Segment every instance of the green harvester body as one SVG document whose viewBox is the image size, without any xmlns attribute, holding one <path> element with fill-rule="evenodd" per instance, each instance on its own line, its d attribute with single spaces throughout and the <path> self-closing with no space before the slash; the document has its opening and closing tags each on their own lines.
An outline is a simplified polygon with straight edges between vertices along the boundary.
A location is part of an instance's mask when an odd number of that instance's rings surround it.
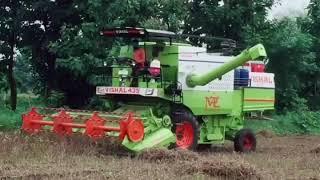
<svg viewBox="0 0 320 180">
<path fill-rule="evenodd" d="M 131 111 L 135 111 L 135 107 L 141 107 L 145 106 L 146 113 L 144 122 L 150 134 L 145 136 L 145 140 L 138 143 L 133 143 L 127 140 L 122 143 L 125 147 L 134 151 L 141 151 L 145 149 L 160 146 L 167 146 L 171 143 L 175 143 L 176 135 L 172 132 L 171 128 L 175 121 L 172 115 L 177 109 L 183 109 L 193 114 L 199 122 L 200 128 L 200 135 L 198 140 L 198 144 L 222 144 L 226 140 L 233 140 L 236 133 L 244 127 L 244 116 L 245 112 L 272 110 L 274 109 L 274 88 L 244 87 L 234 87 L 234 80 L 230 80 L 232 85 L 232 89 L 216 90 L 213 88 L 202 89 L 197 87 L 207 85 L 213 81 L 217 81 L 226 74 L 228 73 L 233 75 L 233 70 L 251 60 L 263 60 L 267 55 L 263 45 L 259 44 L 251 48 L 245 50 L 237 56 L 233 57 L 222 57 L 228 60 L 223 63 L 219 62 L 217 67 L 213 69 L 207 69 L 207 73 L 199 72 L 191 72 L 178 66 L 186 62 L 192 66 L 210 63 L 215 63 L 216 58 L 221 59 L 221 56 L 213 56 L 209 57 L 202 55 L 207 53 L 201 48 L 194 47 L 188 44 L 175 43 L 165 42 L 158 57 L 161 63 L 161 76 L 158 81 L 150 81 L 153 79 L 140 76 L 136 87 L 143 91 L 153 92 L 153 94 L 141 93 L 138 95 L 128 95 L 126 88 L 131 88 L 135 78 L 127 78 L 125 84 L 129 86 L 121 86 L 121 79 L 118 74 L 122 66 L 118 64 L 113 64 L 113 68 L 112 87 L 119 87 L 110 92 L 105 94 L 101 93 L 96 93 L 116 102 L 120 101 L 131 105 Z M 144 48 L 146 52 L 146 59 L 152 59 L 152 48 L 157 44 L 154 42 L 140 42 L 140 48 Z M 133 48 L 128 48 L 128 46 L 122 46 L 120 52 L 119 56 L 133 58 Z M 103 91 L 101 89 L 111 87 L 105 87 L 101 86 L 97 88 L 97 92 Z M 162 124 L 161 119 L 171 119 Z M 129 69 L 130 72 L 134 71 L 129 67 L 122 67 Z M 184 60 L 184 56 L 191 61 Z M 152 128 L 147 125 L 152 123 Z M 205 60 L 201 60 L 202 56 Z M 180 77 L 180 74 L 185 74 Z M 182 84 L 186 85 L 181 87 Z"/>
<path fill-rule="evenodd" d="M 139 42 L 138 47 L 144 50 L 146 68 L 150 66 L 150 62 L 154 59 L 159 59 L 161 74 L 156 77 L 149 74 L 148 69 L 139 73 L 133 62 L 135 49 L 132 45 L 120 46 L 114 48 L 115 59 L 110 67 L 113 71 L 110 83 L 96 87 L 96 94 L 105 99 L 113 107 L 112 114 L 124 114 L 132 112 L 142 120 L 144 128 L 144 137 L 139 141 L 133 142 L 126 135 L 121 142 L 123 146 L 134 152 L 141 152 L 147 149 L 161 147 L 171 147 L 177 144 L 178 138 L 176 126 L 183 122 L 186 114 L 190 115 L 197 121 L 199 132 L 192 140 L 198 144 L 222 144 L 227 140 L 233 141 L 237 133 L 244 128 L 244 117 L 246 113 L 255 112 L 260 112 L 274 109 L 275 93 L 273 86 L 254 85 L 253 80 L 263 83 L 273 83 L 273 73 L 255 73 L 242 84 L 237 83 L 235 76 L 236 69 L 243 66 L 249 61 L 253 62 L 265 59 L 267 55 L 263 45 L 259 44 L 243 51 L 238 56 L 225 56 L 214 53 L 208 53 L 205 48 L 195 47 L 188 44 L 171 42 L 172 33 L 151 32 L 139 29 L 139 37 L 154 33 L 168 37 L 170 40 L 161 42 L 144 40 Z M 124 35 L 129 31 L 122 31 L 108 30 L 104 35 Z M 160 49 L 155 58 L 154 49 Z M 193 128 L 193 134 L 198 130 Z M 115 133 L 110 135 L 119 136 Z M 267 79 L 264 74 L 268 75 Z"/>
</svg>

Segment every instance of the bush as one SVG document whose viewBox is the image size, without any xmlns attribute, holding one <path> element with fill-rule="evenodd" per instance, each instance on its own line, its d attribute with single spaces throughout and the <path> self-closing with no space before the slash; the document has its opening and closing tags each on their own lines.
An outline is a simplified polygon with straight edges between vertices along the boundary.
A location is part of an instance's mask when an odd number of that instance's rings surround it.
<svg viewBox="0 0 320 180">
<path fill-rule="evenodd" d="M 306 134 L 320 134 L 320 112 L 316 111 L 317 112 L 311 111 L 303 111 L 299 112 L 287 112 L 286 114 L 280 115 L 276 115 L 273 117 L 274 121 L 267 121 L 263 120 L 246 122 L 245 126 L 254 129 L 257 133 L 257 131 L 266 130 L 270 130 L 275 133 L 279 135 Z"/>
<path fill-rule="evenodd" d="M 276 123 L 274 123 L 273 127 L 276 133 L 283 134 L 320 134 L 320 112 L 304 111 L 300 112 L 291 112 L 284 114 L 286 115 L 277 116 L 276 119 Z"/>
<path fill-rule="evenodd" d="M 62 107 L 64 105 L 65 97 L 64 93 L 56 91 L 53 91 L 49 94 L 51 95 L 47 98 L 46 105 L 49 107 L 55 108 Z"/>
<path fill-rule="evenodd" d="M 29 111 L 30 111 L 31 107 L 42 107 L 44 106 L 40 98 L 37 97 L 33 95 L 27 94 L 19 94 L 18 97 L 18 103 L 16 111 L 12 111 L 8 106 L 7 108 L 4 104 L 0 103 L 0 130 L 5 130 L 18 129 L 21 127 L 22 121 L 21 115 Z"/>
<path fill-rule="evenodd" d="M 93 110 L 100 111 L 110 111 L 114 109 L 115 107 L 115 105 L 113 101 L 99 97 L 100 96 L 95 96 L 91 98 L 89 103 L 88 108 Z"/>
</svg>

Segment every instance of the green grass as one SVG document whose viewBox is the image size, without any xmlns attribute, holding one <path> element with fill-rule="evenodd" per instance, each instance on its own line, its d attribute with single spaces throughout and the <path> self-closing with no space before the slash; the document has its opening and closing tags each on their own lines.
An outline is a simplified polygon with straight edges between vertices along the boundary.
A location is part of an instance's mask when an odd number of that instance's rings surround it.
<svg viewBox="0 0 320 180">
<path fill-rule="evenodd" d="M 275 119 L 273 120 L 248 120 L 245 122 L 245 126 L 252 129 L 256 132 L 258 132 L 262 130 L 268 130 L 278 135 L 298 135 L 305 134 L 316 135 L 320 135 L 320 112 L 306 111 L 302 111 L 304 112 L 290 112 L 283 115 L 276 115 L 271 119 Z"/>
<path fill-rule="evenodd" d="M 20 127 L 22 123 L 21 115 L 26 112 L 32 107 L 36 107 L 43 106 L 40 99 L 32 95 L 20 94 L 18 97 L 18 103 L 16 111 L 12 111 L 9 106 L 4 104 L 5 103 L 0 103 L 0 129 L 2 130 L 15 129 L 20 128 Z"/>
</svg>

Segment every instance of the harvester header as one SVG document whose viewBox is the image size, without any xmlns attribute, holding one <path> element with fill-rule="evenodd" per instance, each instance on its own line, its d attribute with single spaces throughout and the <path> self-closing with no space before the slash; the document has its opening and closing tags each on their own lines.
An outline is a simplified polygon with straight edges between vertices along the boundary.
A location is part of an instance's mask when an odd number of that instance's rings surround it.
<svg viewBox="0 0 320 180">
<path fill-rule="evenodd" d="M 84 129 L 85 133 L 84 134 L 95 140 L 101 139 L 105 136 L 107 132 L 119 132 L 119 138 L 122 142 L 126 135 L 130 141 L 134 142 L 138 142 L 142 140 L 144 136 L 144 127 L 143 123 L 140 119 L 136 119 L 133 113 L 129 113 L 121 118 L 117 127 L 113 126 L 106 126 L 106 119 L 100 117 L 98 112 L 94 112 L 92 116 L 86 120 L 84 124 L 76 123 L 74 122 L 74 118 L 69 114 L 73 113 L 70 111 L 68 112 L 62 109 L 57 115 L 49 116 L 45 116 L 38 113 L 36 108 L 32 108 L 30 112 L 23 115 L 23 122 L 22 129 L 27 132 L 31 134 L 35 134 L 39 133 L 44 126 L 51 126 L 53 131 L 57 134 L 61 136 L 68 136 L 72 135 L 75 129 Z M 47 120 L 51 117 L 51 121 Z M 47 118 L 45 121 L 44 118 Z"/>
</svg>

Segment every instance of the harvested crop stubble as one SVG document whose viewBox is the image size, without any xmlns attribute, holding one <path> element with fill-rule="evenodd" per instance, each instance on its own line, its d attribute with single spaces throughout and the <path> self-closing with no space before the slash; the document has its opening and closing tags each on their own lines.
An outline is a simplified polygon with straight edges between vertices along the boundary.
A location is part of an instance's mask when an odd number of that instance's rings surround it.
<svg viewBox="0 0 320 180">
<path fill-rule="evenodd" d="M 312 153 L 319 154 L 320 152 L 320 144 L 315 148 L 310 151 L 310 153 Z"/>
<path fill-rule="evenodd" d="M 191 174 L 189 175 L 198 174 L 202 174 L 213 177 L 219 177 L 235 179 L 261 179 L 260 175 L 258 171 L 255 167 L 244 161 L 240 156 L 235 159 L 232 159 L 223 155 L 218 155 L 217 157 L 208 159 L 204 156 L 199 155 L 198 153 L 184 150 L 175 150 L 157 149 L 153 149 L 140 154 L 138 158 L 141 159 L 147 160 L 151 162 L 156 162 L 171 163 L 175 162 L 176 163 L 171 165 L 175 166 L 176 174 Z"/>
<path fill-rule="evenodd" d="M 268 130 L 264 130 L 260 131 L 256 134 L 259 135 L 260 135 L 265 138 L 271 138 L 275 136 L 273 132 Z"/>
<path fill-rule="evenodd" d="M 0 151 L 0 155 L 2 151 L 5 153 L 9 152 L 18 154 L 28 152 L 28 153 L 33 152 L 41 153 L 48 152 L 55 154 L 59 154 L 80 155 L 84 154 L 91 155 L 113 155 L 128 154 L 128 151 L 124 150 L 119 142 L 117 142 L 117 139 L 107 138 L 102 139 L 98 141 L 93 141 L 89 138 L 82 135 L 73 135 L 69 137 L 60 137 L 53 134 L 47 133 L 43 133 L 39 135 L 35 136 L 27 136 L 19 132 L 9 133 L 0 133 L 0 144 L 1 142 Z"/>
<path fill-rule="evenodd" d="M 191 151 L 183 150 L 176 150 L 158 149 L 152 149 L 138 155 L 138 159 L 140 159 L 147 160 L 151 162 L 166 162 L 185 161 L 195 161 L 199 159 L 199 155 L 196 153 Z"/>
<path fill-rule="evenodd" d="M 234 153 L 232 141 L 222 146 L 213 146 L 205 151 L 194 152 L 179 150 L 151 150 L 134 157 L 129 152 L 122 148 L 117 138 L 113 139 L 107 137 L 98 142 L 94 142 L 85 136 L 77 135 L 66 138 L 60 138 L 52 134 L 41 133 L 41 135 L 35 136 L 25 135 L 18 132 L 0 132 L 0 179 L 77 179 L 147 179 L 226 179 L 320 179 L 319 171 L 320 169 L 320 155 L 319 136 L 289 136 L 266 138 L 261 135 L 257 136 L 258 140 L 258 148 L 256 152 L 248 154 Z"/>
<path fill-rule="evenodd" d="M 213 177 L 221 177 L 231 179 L 261 179 L 261 176 L 259 172 L 255 167 L 244 161 L 240 159 L 233 159 L 222 157 L 221 156 L 216 158 L 210 159 L 206 159 L 202 158 L 202 160 L 194 162 L 186 162 L 182 168 L 181 166 L 181 171 L 185 173 L 194 174 L 200 173 L 203 174 Z"/>
</svg>

